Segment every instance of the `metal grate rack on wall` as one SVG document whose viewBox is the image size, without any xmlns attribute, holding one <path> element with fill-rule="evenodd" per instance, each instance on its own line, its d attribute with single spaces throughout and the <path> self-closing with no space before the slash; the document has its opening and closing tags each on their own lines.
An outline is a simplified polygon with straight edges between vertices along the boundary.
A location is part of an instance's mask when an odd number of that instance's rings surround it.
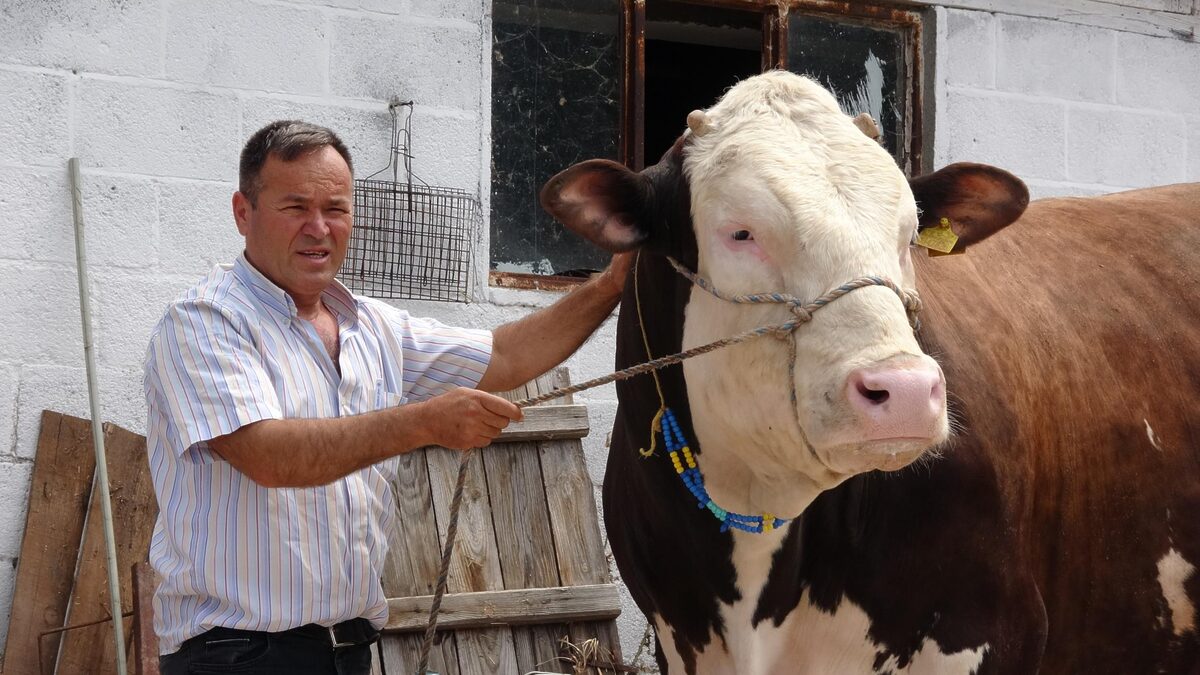
<svg viewBox="0 0 1200 675">
<path fill-rule="evenodd" d="M 364 179 L 354 180 L 354 226 L 339 277 L 346 286 L 357 293 L 377 298 L 467 302 L 472 236 L 482 228 L 482 209 L 476 196 L 459 189 L 429 186 L 414 176 L 411 167 L 411 118 L 413 102 L 392 103 L 392 156 L 387 167 Z M 399 123 L 399 108 L 407 109 L 403 130 Z M 374 179 L 391 168 L 393 180 Z M 405 174 L 400 176 L 401 163 Z"/>
</svg>

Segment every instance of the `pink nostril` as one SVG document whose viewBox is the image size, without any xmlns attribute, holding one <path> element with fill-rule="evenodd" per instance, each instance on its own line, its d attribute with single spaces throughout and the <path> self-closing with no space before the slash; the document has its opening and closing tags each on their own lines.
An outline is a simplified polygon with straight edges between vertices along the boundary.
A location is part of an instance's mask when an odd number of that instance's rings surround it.
<svg viewBox="0 0 1200 675">
<path fill-rule="evenodd" d="M 922 366 L 861 368 L 850 373 L 846 385 L 846 395 L 852 410 L 856 411 L 861 431 L 866 439 L 931 436 L 940 420 L 945 407 L 944 385 L 940 370 L 936 365 Z"/>
<path fill-rule="evenodd" d="M 861 380 L 854 382 L 858 393 L 865 399 L 875 404 L 881 404 L 887 401 L 890 395 L 887 389 L 873 389 L 869 387 Z"/>
</svg>

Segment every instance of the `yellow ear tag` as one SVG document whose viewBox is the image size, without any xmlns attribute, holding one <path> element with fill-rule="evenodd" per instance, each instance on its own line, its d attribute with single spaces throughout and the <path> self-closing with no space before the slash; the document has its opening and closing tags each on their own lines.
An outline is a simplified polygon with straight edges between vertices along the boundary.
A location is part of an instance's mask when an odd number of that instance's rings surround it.
<svg viewBox="0 0 1200 675">
<path fill-rule="evenodd" d="M 931 256 L 935 252 L 946 254 L 951 252 L 958 240 L 958 236 L 952 231 L 948 218 L 942 218 L 937 227 L 929 227 L 921 230 L 915 243 L 931 250 Z"/>
</svg>

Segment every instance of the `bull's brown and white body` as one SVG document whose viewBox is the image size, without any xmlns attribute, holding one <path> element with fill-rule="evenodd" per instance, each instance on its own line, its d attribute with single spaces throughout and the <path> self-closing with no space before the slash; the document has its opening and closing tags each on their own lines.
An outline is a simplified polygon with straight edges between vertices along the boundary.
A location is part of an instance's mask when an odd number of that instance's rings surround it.
<svg viewBox="0 0 1200 675">
<path fill-rule="evenodd" d="M 664 399 L 693 445 L 709 494 L 725 510 L 796 518 L 784 529 L 762 533 L 727 532 L 691 498 L 665 457 L 640 458 L 661 400 L 649 379 L 623 382 L 605 486 L 605 524 L 623 579 L 657 630 L 660 664 L 672 673 L 1051 673 L 1189 673 L 1200 656 L 1195 613 L 1200 582 L 1200 336 L 1189 300 L 1200 277 L 1200 185 L 1167 188 L 1102 198 L 1037 202 L 1003 236 L 988 237 L 1021 216 L 1028 200 L 1020 181 L 990 166 L 956 165 L 908 183 L 884 151 L 860 133 L 821 87 L 793 75 L 773 73 L 741 83 L 714 107 L 689 119 L 691 129 L 657 165 L 638 175 L 602 161 L 579 164 L 547 184 L 544 203 L 562 222 L 611 250 L 643 249 L 619 319 L 618 367 L 786 319 L 786 306 L 731 304 L 691 286 L 663 258 L 672 255 L 729 294 L 775 291 L 811 299 L 855 277 L 880 274 L 923 294 L 922 329 L 915 337 L 895 293 L 883 287 L 861 289 L 831 304 L 791 336 L 763 338 L 700 357 L 662 372 Z M 949 217 L 969 253 L 935 260 L 914 254 L 909 245 L 915 231 Z"/>
</svg>

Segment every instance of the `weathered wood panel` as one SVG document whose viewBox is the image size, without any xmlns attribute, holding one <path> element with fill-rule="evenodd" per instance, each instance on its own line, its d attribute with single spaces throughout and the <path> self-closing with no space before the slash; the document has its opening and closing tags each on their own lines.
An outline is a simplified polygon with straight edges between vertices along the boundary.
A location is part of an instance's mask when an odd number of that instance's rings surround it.
<svg viewBox="0 0 1200 675">
<path fill-rule="evenodd" d="M 524 409 L 524 417 L 522 421 L 513 423 L 501 433 L 494 443 L 503 443 L 525 441 L 543 441 L 563 439 L 580 439 L 588 435 L 590 429 L 586 407 L 582 405 L 540 405 Z"/>
<path fill-rule="evenodd" d="M 496 443 L 472 457 L 465 486 L 458 533 L 439 621 L 439 638 L 453 634 L 456 650 L 443 649 L 431 659 L 430 668 L 442 673 L 572 672 L 571 663 L 560 657 L 571 634 L 566 621 L 598 617 L 608 620 L 594 624 L 575 622 L 578 639 L 599 634 L 601 643 L 616 642 L 612 618 L 620 612 L 613 585 L 605 583 L 572 583 L 570 589 L 562 590 L 541 455 L 536 439 L 565 444 L 554 449 L 578 454 L 556 468 L 550 485 L 561 480 L 563 472 L 580 470 L 566 499 L 573 499 L 588 481 L 579 440 L 589 432 L 587 411 L 566 396 L 525 411 L 525 421 L 510 426 Z M 433 448 L 423 451 L 420 467 L 409 460 L 401 467 L 396 492 L 401 524 L 393 539 L 384 585 L 390 604 L 389 629 L 379 647 L 389 673 L 414 671 L 420 639 L 426 624 L 440 557 L 440 542 L 444 541 L 460 453 Z M 563 533 L 563 546 L 597 546 L 594 552 L 571 551 L 572 563 L 572 577 L 608 578 L 591 491 L 587 488 L 587 505 L 572 505 L 563 523 L 585 520 L 586 542 L 567 543 L 574 534 Z M 516 401 L 570 384 L 566 368 L 560 368 L 501 396 Z"/>
<path fill-rule="evenodd" d="M 79 545 L 90 499 L 95 460 L 89 421 L 50 411 L 43 411 L 25 527 L 16 576 L 16 583 L 2 672 L 18 675 L 51 672 L 59 643 L 57 638 L 43 640 L 40 661 L 47 670 L 39 670 L 39 634 L 63 626 L 72 587 Z"/>
<path fill-rule="evenodd" d="M 392 538 L 383 578 L 383 588 L 387 597 L 403 597 L 432 594 L 437 580 L 441 554 L 437 527 L 424 449 L 398 457 L 397 479 L 394 485 L 397 505 L 397 530 Z M 413 673 L 416 669 L 422 636 L 418 634 L 383 635 L 380 650 L 387 672 Z M 457 652 L 453 636 L 447 633 L 441 635 L 430 654 L 429 668 L 441 674 L 457 673 Z"/>
<path fill-rule="evenodd" d="M 145 438 L 112 424 L 104 424 L 104 435 L 112 510 L 114 514 L 114 533 L 122 612 L 133 611 L 132 569 L 135 563 L 146 559 L 157 508 L 147 461 Z M 79 553 L 78 569 L 66 619 L 68 626 L 109 618 L 111 605 L 100 491 L 94 489 Z M 110 621 L 65 632 L 60 646 L 57 673 L 91 673 L 97 675 L 116 672 L 116 652 L 113 623 Z M 133 634 L 131 619 L 123 619 L 127 654 L 131 650 Z"/>
<path fill-rule="evenodd" d="M 608 563 L 604 553 L 604 545 L 599 528 L 593 488 L 579 440 L 539 443 L 540 457 L 560 578 L 565 585 L 604 584 L 610 581 Z M 619 663 L 621 659 L 620 641 L 614 625 L 607 621 L 593 621 L 584 623 L 573 623 L 568 627 L 572 643 L 578 646 L 594 635 L 599 644 L 597 660 L 607 663 Z"/>
<path fill-rule="evenodd" d="M 619 596 L 613 584 L 592 584 L 549 588 L 506 590 L 445 594 L 439 616 L 439 626 L 449 628 L 531 624 L 585 620 L 613 619 L 620 614 Z M 424 629 L 433 596 L 389 599 L 390 615 L 386 631 L 419 631 Z"/>
<path fill-rule="evenodd" d="M 501 566 L 505 588 L 511 589 L 555 587 L 560 585 L 547 509 L 536 443 L 511 443 L 483 451 Z M 552 670 L 553 659 L 557 657 L 559 640 L 567 634 L 566 626 L 561 624 L 513 629 L 518 665 L 522 673 L 531 670 Z"/>
<path fill-rule="evenodd" d="M 134 564 L 132 574 L 133 598 L 134 611 L 133 624 L 134 648 L 129 656 L 129 663 L 134 675 L 159 675 L 158 662 L 158 642 L 153 626 L 153 598 L 158 582 L 158 578 L 149 562 L 139 562 Z"/>
<path fill-rule="evenodd" d="M 495 534 L 489 509 L 489 497 L 482 457 L 478 451 L 470 456 L 458 520 L 458 529 L 448 574 L 447 593 L 454 594 L 500 590 L 504 588 Z M 460 630 L 455 634 L 459 649 L 459 670 L 464 675 L 509 672 L 515 672 L 517 668 L 512 632 L 504 626 L 480 630 Z M 426 455 L 440 540 L 444 544 L 450 517 L 450 509 L 460 463 L 461 453 L 439 448 L 429 448 Z M 447 595 L 439 618 L 439 625 L 445 624 L 455 616 L 450 610 L 454 603 Z M 432 596 L 428 596 L 428 600 L 414 625 L 422 629 L 427 625 Z"/>
</svg>

